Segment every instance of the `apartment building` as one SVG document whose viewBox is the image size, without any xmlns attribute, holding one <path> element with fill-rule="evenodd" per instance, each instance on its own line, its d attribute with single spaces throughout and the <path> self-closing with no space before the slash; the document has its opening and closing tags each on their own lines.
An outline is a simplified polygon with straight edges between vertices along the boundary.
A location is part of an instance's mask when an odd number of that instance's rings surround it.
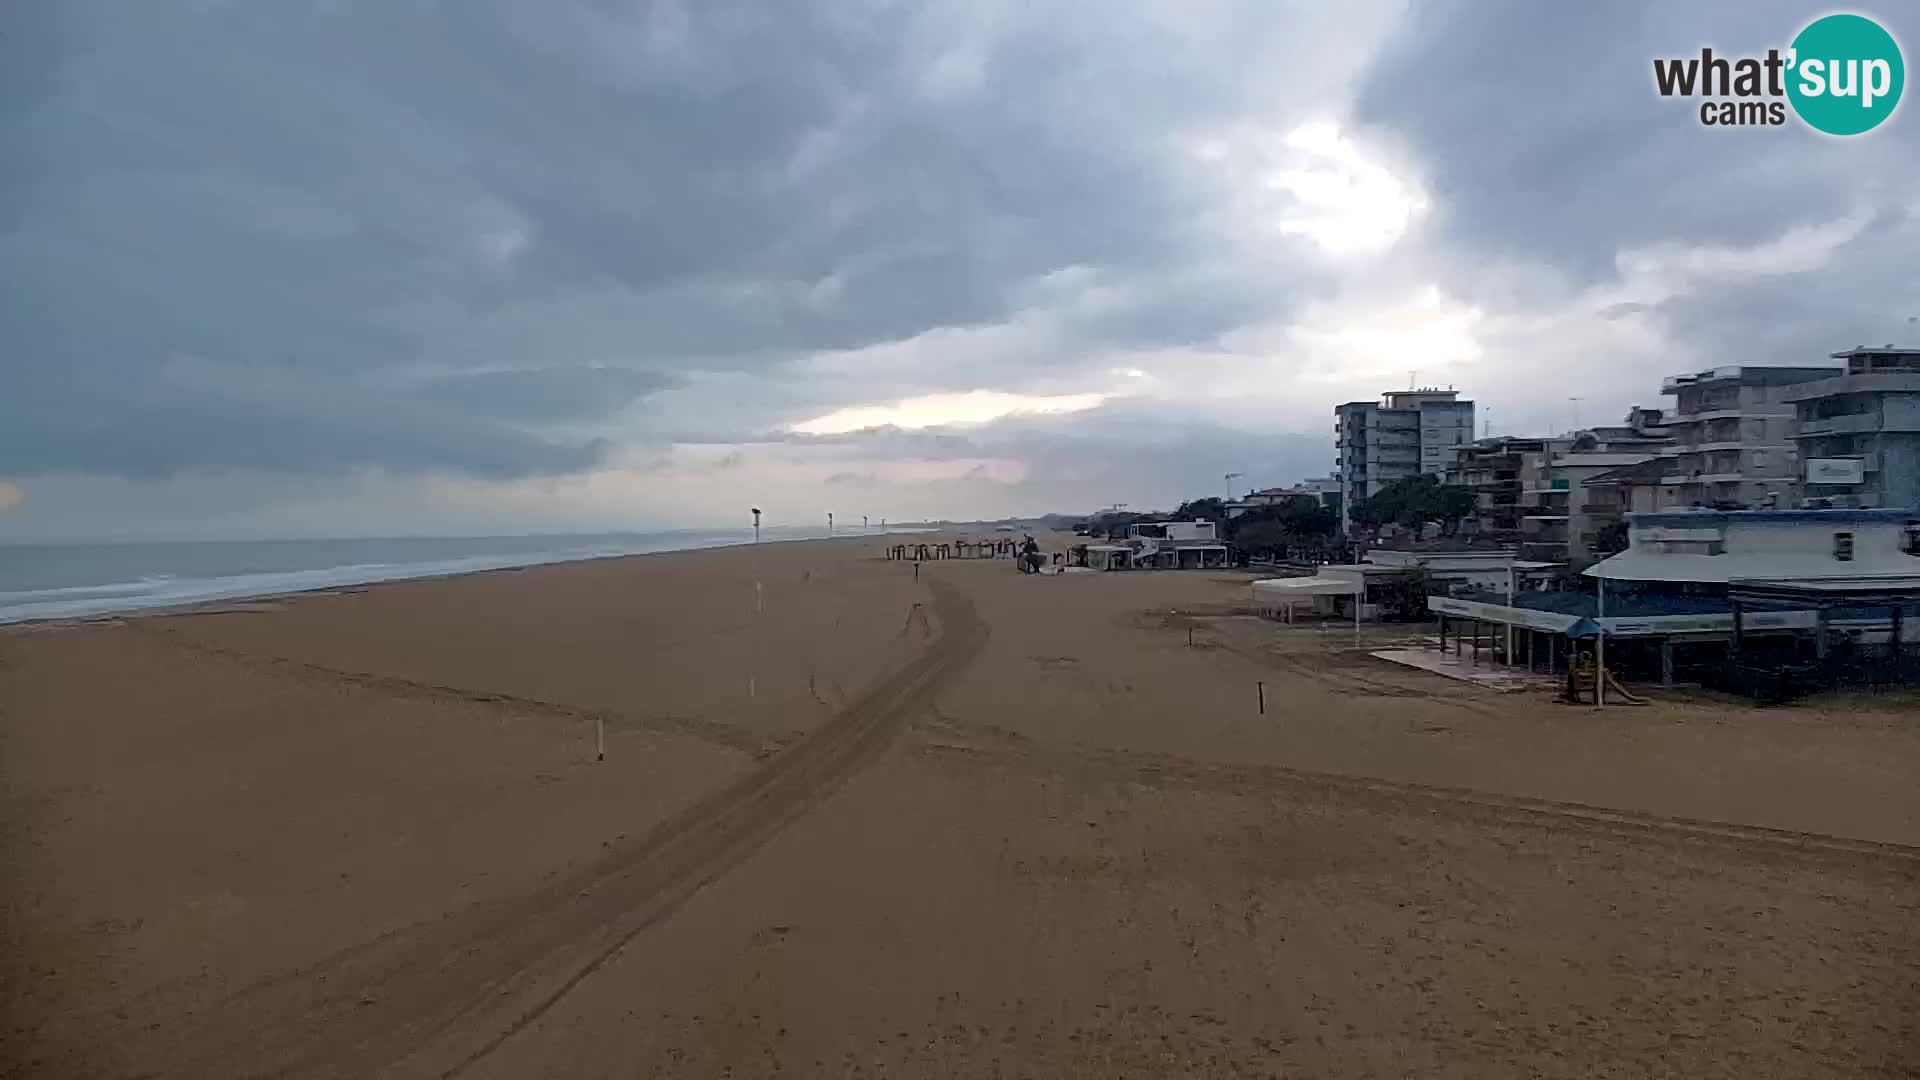
<svg viewBox="0 0 1920 1080">
<path fill-rule="evenodd" d="M 1521 537 L 1521 521 L 1525 506 L 1522 473 L 1529 458 L 1566 447 L 1570 440 L 1559 438 L 1497 436 L 1459 446 L 1443 475 L 1444 483 L 1467 488 L 1474 497 L 1475 515 L 1464 527 L 1474 539 L 1517 544 Z"/>
<path fill-rule="evenodd" d="M 1831 354 L 1846 364 L 1843 375 L 1793 385 L 1784 398 L 1798 410 L 1796 440 L 1803 472 L 1803 502 L 1845 508 L 1899 508 L 1920 510 L 1920 348 L 1862 347 Z"/>
<path fill-rule="evenodd" d="M 1242 498 L 1226 502 L 1224 506 L 1229 519 L 1236 518 L 1252 510 L 1284 504 L 1296 498 L 1310 498 L 1338 514 L 1342 500 L 1342 483 L 1337 476 L 1310 478 L 1288 487 L 1277 487 L 1253 490 Z"/>
<path fill-rule="evenodd" d="M 1625 492 L 1613 484 L 1585 487 L 1589 479 L 1657 460 L 1673 441 L 1661 410 L 1633 407 L 1622 424 L 1600 426 L 1566 435 L 1548 438 L 1496 437 L 1461 446 L 1445 477 L 1447 483 L 1465 487 L 1474 495 L 1476 511 L 1466 530 L 1474 539 L 1518 545 L 1525 559 L 1585 562 L 1592 558 L 1598 533 L 1630 509 Z"/>
<path fill-rule="evenodd" d="M 1630 437 L 1613 444 L 1592 431 L 1578 432 L 1565 448 L 1525 455 L 1519 475 L 1523 503 L 1520 518 L 1520 556 L 1525 559 L 1586 565 L 1605 553 L 1598 550 L 1602 531 L 1632 509 L 1616 485 L 1588 483 L 1601 476 L 1658 461 L 1666 440 L 1650 442 Z"/>
<path fill-rule="evenodd" d="M 1340 480 L 1343 530 L 1353 532 L 1348 510 L 1357 500 L 1371 497 L 1389 482 L 1422 474 L 1442 476 L 1452 460 L 1456 448 L 1471 441 L 1474 421 L 1474 402 L 1459 399 L 1457 391 L 1429 388 L 1386 392 L 1379 401 L 1350 402 L 1335 407 L 1336 463 L 1335 475 Z"/>
<path fill-rule="evenodd" d="M 1675 442 L 1668 452 L 1672 466 L 1662 478 L 1662 508 L 1789 508 L 1797 503 L 1801 472 L 1794 438 L 1797 421 L 1796 406 L 1789 398 L 1795 387 L 1843 374 L 1835 367 L 1735 366 L 1670 377 L 1663 384 L 1662 393 L 1676 398 L 1676 409 L 1663 419 Z"/>
</svg>

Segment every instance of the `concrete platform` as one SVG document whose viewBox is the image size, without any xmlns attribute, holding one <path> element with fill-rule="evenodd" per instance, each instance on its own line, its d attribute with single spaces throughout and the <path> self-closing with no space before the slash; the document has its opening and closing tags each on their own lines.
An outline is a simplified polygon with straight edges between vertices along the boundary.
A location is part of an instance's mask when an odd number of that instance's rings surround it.
<svg viewBox="0 0 1920 1080">
<path fill-rule="evenodd" d="M 1499 692 L 1511 692 L 1532 689 L 1553 690 L 1559 683 L 1554 677 L 1538 673 L 1530 674 L 1523 669 L 1509 670 L 1502 665 L 1485 663 L 1475 666 L 1466 658 L 1440 652 L 1436 649 L 1405 648 L 1372 651 L 1372 656 Z"/>
</svg>

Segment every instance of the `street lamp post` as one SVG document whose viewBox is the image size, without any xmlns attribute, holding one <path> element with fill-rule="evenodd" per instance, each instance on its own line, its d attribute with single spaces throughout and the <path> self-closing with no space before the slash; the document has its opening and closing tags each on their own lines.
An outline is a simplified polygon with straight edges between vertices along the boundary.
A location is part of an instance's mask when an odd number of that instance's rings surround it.
<svg viewBox="0 0 1920 1080">
<path fill-rule="evenodd" d="M 1605 615 L 1605 577 L 1596 575 L 1597 593 L 1597 630 L 1595 676 L 1596 708 L 1604 707 L 1606 678 L 1605 653 L 1606 628 L 1604 623 Z"/>
<path fill-rule="evenodd" d="M 1510 560 L 1508 570 L 1508 580 L 1506 605 L 1509 609 L 1505 629 L 1505 664 L 1510 670 L 1513 665 L 1513 611 L 1516 586 L 1516 568 Z"/>
</svg>

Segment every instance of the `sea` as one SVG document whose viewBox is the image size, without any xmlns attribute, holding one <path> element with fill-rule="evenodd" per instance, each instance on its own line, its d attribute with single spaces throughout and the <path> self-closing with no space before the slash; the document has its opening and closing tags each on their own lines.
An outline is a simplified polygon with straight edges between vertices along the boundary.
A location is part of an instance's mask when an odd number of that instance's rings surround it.
<svg viewBox="0 0 1920 1080">
<path fill-rule="evenodd" d="M 390 538 L 120 543 L 0 544 L 0 623 L 93 616 L 190 603 L 608 557 L 721 547 L 754 542 L 754 529 L 445 538 Z M 764 529 L 762 542 L 826 538 L 827 530 L 786 526 Z M 835 536 L 879 535 L 880 531 L 840 530 Z"/>
</svg>

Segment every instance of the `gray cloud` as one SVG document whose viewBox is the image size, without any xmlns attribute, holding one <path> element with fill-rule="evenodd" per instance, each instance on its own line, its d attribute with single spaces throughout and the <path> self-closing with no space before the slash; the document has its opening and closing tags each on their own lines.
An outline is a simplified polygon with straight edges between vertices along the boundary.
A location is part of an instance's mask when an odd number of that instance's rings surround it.
<svg viewBox="0 0 1920 1080">
<path fill-rule="evenodd" d="M 1911 257 L 1920 133 L 1909 107 L 1871 138 L 1830 141 L 1798 129 L 1710 132 L 1650 87 L 1653 56 L 1781 45 L 1808 13 L 1789 4 L 1296 3 L 1120 1 L 1099 12 L 997 2 L 804 4 L 481 0 L 29 1 L 10 8 L 0 70 L 0 326 L 0 471 L 34 491 L 9 519 L 54 532 L 94 494 L 163 486 L 193 508 L 273 502 L 275 529 L 364 511 L 367 530 L 402 512 L 468 527 L 511 492 L 523 514 L 614 525 L 597 490 L 559 508 L 537 500 L 587 476 L 638 477 L 633 514 L 666 515 L 692 497 L 672 480 L 696 475 L 705 487 L 806 486 L 868 500 L 941 496 L 950 515 L 1111 502 L 1164 503 L 1213 490 L 1228 470 L 1275 484 L 1329 468 L 1328 408 L 1417 370 L 1500 406 L 1502 425 L 1552 426 L 1570 394 L 1585 394 L 1589 419 L 1655 396 L 1659 375 L 1708 362 L 1801 362 L 1835 347 L 1900 335 L 1920 289 Z M 1285 136 L 1309 120 L 1336 123 L 1427 199 L 1396 245 L 1335 256 L 1301 233 L 1300 162 Z M 980 427 L 797 437 L 790 425 L 844 408 L 975 389 L 1032 394 L 1126 393 L 1075 415 L 1009 418 Z M 1829 253 L 1755 269 L 1792 230 L 1864 221 Z M 1372 226 L 1395 211 L 1354 196 L 1354 177 L 1317 176 L 1337 226 Z M 1422 321 L 1429 292 L 1468 329 Z M 928 481 L 897 462 L 952 464 Z"/>
<path fill-rule="evenodd" d="M 964 11 L 951 40 L 928 32 L 907 9 L 877 5 L 859 15 L 760 5 L 436 3 L 29 4 L 8 39 L 31 63 L 9 68 L 17 95 L 3 123 L 14 147 L 3 180 L 17 228 L 0 240 L 0 272 L 25 283 L 0 302 L 34 375 L 0 407 L 9 465 L 121 469 L 278 460 L 322 466 L 337 435 L 337 461 L 538 471 L 591 460 L 592 455 L 510 430 L 516 420 L 591 420 L 609 411 L 601 388 L 616 366 L 762 372 L 805 349 L 846 348 L 1004 317 L 1020 283 L 1066 265 L 1143 271 L 1196 258 L 1194 191 L 1174 183 L 1151 136 L 1208 105 L 1205 99 L 1158 101 L 1126 66 L 1083 49 L 1080 23 L 1031 26 L 970 46 Z M 273 418 L 301 448 L 261 448 L 261 403 L 224 424 L 220 395 L 181 399 L 162 374 L 169 356 L 291 367 L 353 394 L 371 377 L 416 365 L 539 369 L 433 382 L 428 432 L 395 410 L 328 419 L 294 404 Z M 1250 307 L 1245 288 L 1220 305 L 1199 296 L 1107 319 L 1108 333 L 1165 340 L 1227 328 Z M 973 46 L 990 90 L 959 73 L 931 92 L 928 73 Z M 1103 35 L 1128 51 L 1154 47 L 1137 29 Z M 1201 75 L 1196 55 L 1169 58 L 1174 74 Z"/>
<path fill-rule="evenodd" d="M 1695 55 L 1706 45 L 1725 55 L 1757 54 L 1786 45 L 1814 10 L 1788 0 L 1735 4 L 1535 4 L 1524 0 L 1450 1 L 1417 6 L 1359 91 L 1354 112 L 1358 121 L 1386 129 L 1414 150 L 1442 207 L 1438 227 L 1453 251 L 1535 257 L 1587 280 L 1611 275 L 1617 250 L 1679 238 L 1728 247 L 1767 240 L 1789 223 L 1829 221 L 1850 212 L 1865 194 L 1901 195 L 1900 168 L 1915 162 L 1920 126 L 1896 123 L 1868 139 L 1830 140 L 1796 127 L 1713 131 L 1698 124 L 1695 102 L 1661 99 L 1654 91 L 1652 59 Z"/>
</svg>

